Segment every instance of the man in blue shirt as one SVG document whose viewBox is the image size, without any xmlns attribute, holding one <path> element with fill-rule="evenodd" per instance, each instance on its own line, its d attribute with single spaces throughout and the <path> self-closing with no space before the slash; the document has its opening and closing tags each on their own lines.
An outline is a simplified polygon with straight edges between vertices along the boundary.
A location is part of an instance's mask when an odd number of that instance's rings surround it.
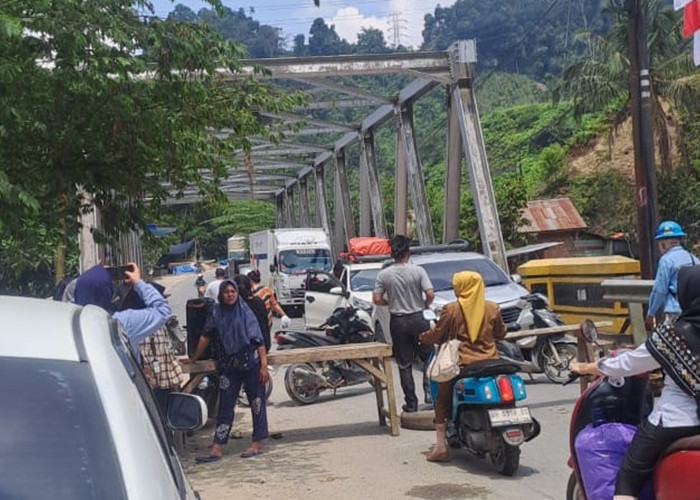
<svg viewBox="0 0 700 500">
<path fill-rule="evenodd" d="M 686 235 L 682 228 L 677 222 L 669 220 L 659 223 L 655 238 L 658 242 L 659 248 L 662 255 L 659 262 L 653 288 L 649 297 L 649 301 L 647 317 L 645 322 L 648 329 L 653 329 L 656 317 L 662 314 L 664 322 L 672 322 L 677 318 L 681 311 L 677 298 L 677 281 L 679 267 L 699 265 L 700 261 L 696 256 L 682 246 L 681 241 Z"/>
</svg>

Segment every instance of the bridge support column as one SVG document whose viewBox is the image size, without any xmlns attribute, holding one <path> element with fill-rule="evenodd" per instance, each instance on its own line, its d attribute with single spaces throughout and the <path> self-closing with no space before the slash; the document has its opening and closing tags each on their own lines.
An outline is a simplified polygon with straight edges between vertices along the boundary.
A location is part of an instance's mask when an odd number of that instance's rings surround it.
<svg viewBox="0 0 700 500">
<path fill-rule="evenodd" d="M 474 40 L 455 42 L 448 50 L 451 68 L 452 81 L 451 88 L 451 106 L 457 109 L 461 138 L 469 172 L 470 186 L 476 209 L 483 252 L 507 273 L 509 272 L 489 167 L 473 88 L 472 67 L 476 60 L 476 50 Z"/>
<path fill-rule="evenodd" d="M 294 198 L 293 184 L 289 184 L 286 188 L 286 217 L 287 227 L 292 228 L 297 227 Z"/>
<path fill-rule="evenodd" d="M 462 172 L 461 165 L 462 155 L 461 150 L 462 146 L 460 134 L 459 117 L 457 110 L 458 103 L 454 106 L 448 89 L 448 109 L 447 152 L 444 191 L 445 195 L 444 204 L 442 242 L 447 243 L 458 238 L 460 209 L 461 180 Z"/>
<path fill-rule="evenodd" d="M 422 170 L 415 141 L 413 121 L 413 115 L 412 106 L 409 104 L 401 108 L 399 112 L 400 128 L 404 145 L 405 159 L 411 192 L 411 196 L 416 219 L 416 229 L 419 242 L 422 245 L 432 245 L 435 243 Z"/>
<path fill-rule="evenodd" d="M 361 146 L 361 154 L 364 160 L 367 176 L 370 207 L 375 236 L 383 238 L 387 237 L 386 223 L 383 211 L 383 204 L 376 163 L 376 159 L 374 149 L 374 137 L 372 132 L 368 132 L 363 138 Z"/>
<path fill-rule="evenodd" d="M 340 151 L 335 154 L 334 163 L 336 184 L 335 182 L 336 193 L 335 197 L 336 211 L 336 218 L 335 220 L 336 226 L 342 226 L 344 235 L 341 239 L 341 244 L 340 248 L 351 238 L 356 237 L 356 231 L 350 198 L 346 167 L 346 159 L 344 151 Z M 342 215 L 338 218 L 338 206 L 342 211 Z"/>
<path fill-rule="evenodd" d="M 310 227 L 309 201 L 307 181 L 307 176 L 303 176 L 299 178 L 299 200 L 300 222 L 300 227 Z"/>
<path fill-rule="evenodd" d="M 330 222 L 329 220 L 327 200 L 325 185 L 325 174 L 324 170 L 325 164 L 315 165 L 315 184 L 316 212 L 318 221 L 326 233 L 330 238 L 331 232 Z"/>
<path fill-rule="evenodd" d="M 400 121 L 396 120 L 395 166 L 395 188 L 394 193 L 395 197 L 394 206 L 394 235 L 407 235 L 407 214 L 408 204 L 407 202 L 408 196 L 407 173 L 405 155 L 405 148 L 403 142 L 403 138 L 400 127 Z"/>
<path fill-rule="evenodd" d="M 276 210 L 276 228 L 282 228 L 286 227 L 286 196 L 284 191 L 281 193 L 277 194 L 275 198 Z"/>
<path fill-rule="evenodd" d="M 364 152 L 363 142 L 361 142 L 361 149 L 359 157 L 359 236 L 371 236 L 371 213 L 370 196 L 369 173 L 369 169 Z"/>
</svg>

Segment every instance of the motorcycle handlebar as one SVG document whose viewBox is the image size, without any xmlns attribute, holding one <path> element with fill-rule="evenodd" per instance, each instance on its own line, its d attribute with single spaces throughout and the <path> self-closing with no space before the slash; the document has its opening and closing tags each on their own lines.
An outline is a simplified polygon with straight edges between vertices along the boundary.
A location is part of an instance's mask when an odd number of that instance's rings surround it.
<svg viewBox="0 0 700 500">
<path fill-rule="evenodd" d="M 572 372 L 569 372 L 568 378 L 562 385 L 566 386 L 567 385 L 571 383 L 580 378 L 580 375 L 576 373 Z"/>
</svg>

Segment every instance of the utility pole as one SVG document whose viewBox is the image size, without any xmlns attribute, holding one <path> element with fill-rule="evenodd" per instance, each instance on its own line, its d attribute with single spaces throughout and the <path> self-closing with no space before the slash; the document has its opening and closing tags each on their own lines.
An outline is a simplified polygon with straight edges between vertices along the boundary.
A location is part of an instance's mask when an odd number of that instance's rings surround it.
<svg viewBox="0 0 700 500">
<path fill-rule="evenodd" d="M 629 75 L 629 86 L 632 116 L 635 180 L 635 198 L 637 209 L 638 244 L 642 279 L 654 279 L 657 259 L 657 251 L 653 237 L 656 218 L 656 184 L 652 122 L 651 113 L 651 93 L 647 45 L 647 37 L 642 0 L 626 0 L 625 6 L 628 13 L 628 41 L 630 66 Z"/>
</svg>

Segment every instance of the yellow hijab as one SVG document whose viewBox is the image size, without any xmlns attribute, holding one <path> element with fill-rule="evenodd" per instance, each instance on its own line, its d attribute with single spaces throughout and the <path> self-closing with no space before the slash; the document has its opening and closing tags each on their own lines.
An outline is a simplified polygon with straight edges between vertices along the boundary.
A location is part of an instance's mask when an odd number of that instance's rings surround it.
<svg viewBox="0 0 700 500">
<path fill-rule="evenodd" d="M 484 317 L 485 309 L 484 283 L 480 274 L 470 271 L 461 271 L 453 275 L 452 281 L 454 291 L 463 313 L 467 326 L 468 335 L 473 343 L 477 340 Z"/>
</svg>

